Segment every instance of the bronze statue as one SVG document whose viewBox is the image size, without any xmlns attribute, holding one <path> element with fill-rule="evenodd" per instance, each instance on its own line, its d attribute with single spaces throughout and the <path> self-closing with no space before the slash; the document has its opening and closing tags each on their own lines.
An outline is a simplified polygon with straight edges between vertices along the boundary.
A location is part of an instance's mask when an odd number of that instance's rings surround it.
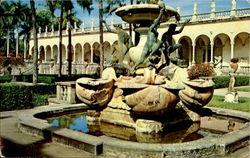
<svg viewBox="0 0 250 158">
<path fill-rule="evenodd" d="M 118 59 L 118 63 L 121 64 L 122 64 L 124 58 L 128 51 L 133 45 L 131 38 L 127 32 L 123 30 L 121 25 L 120 24 L 116 25 L 114 25 L 115 29 L 111 29 L 104 20 L 103 23 L 104 23 L 106 27 L 108 32 L 117 33 L 118 37 L 118 47 L 114 46 L 111 50 L 111 54 L 113 55 L 115 51 L 119 52 Z"/>
<path fill-rule="evenodd" d="M 158 51 L 162 44 L 162 41 L 160 40 L 158 40 L 158 34 L 157 29 L 158 29 L 160 25 L 160 21 L 162 17 L 164 12 L 165 12 L 165 6 L 164 4 L 158 7 L 160 7 L 161 8 L 159 16 L 155 19 L 153 23 L 149 28 L 147 35 L 147 39 L 145 45 L 144 45 L 142 53 L 140 59 L 136 62 L 134 66 L 132 67 L 131 72 L 134 73 L 135 69 L 141 64 L 145 61 L 145 60 L 150 54 L 154 54 L 157 50 Z"/>
<path fill-rule="evenodd" d="M 184 27 L 190 20 L 191 19 L 187 19 L 184 23 L 179 30 L 176 30 L 177 24 L 170 24 L 168 29 L 169 30 L 165 32 L 162 36 L 161 41 L 163 42 L 162 47 L 163 54 L 165 55 L 165 59 L 166 63 L 162 65 L 158 68 L 158 72 L 159 71 L 164 67 L 168 65 L 169 65 L 170 57 L 169 59 L 170 54 L 176 50 L 176 49 L 180 50 L 182 46 L 181 44 L 174 44 L 174 46 L 172 42 L 173 38 L 173 34 L 174 35 L 181 33 L 183 31 Z M 177 18 L 176 20 L 178 20 Z"/>
</svg>

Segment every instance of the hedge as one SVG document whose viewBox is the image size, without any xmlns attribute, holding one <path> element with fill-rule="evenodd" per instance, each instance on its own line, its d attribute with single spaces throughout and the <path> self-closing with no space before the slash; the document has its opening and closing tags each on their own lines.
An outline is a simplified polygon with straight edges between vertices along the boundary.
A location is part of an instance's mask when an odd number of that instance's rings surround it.
<svg viewBox="0 0 250 158">
<path fill-rule="evenodd" d="M 215 76 L 217 77 L 213 77 L 213 80 L 215 84 L 214 88 L 227 88 L 229 85 L 230 80 L 229 76 Z M 235 86 L 246 86 L 250 85 L 249 83 L 250 77 L 250 76 L 236 76 L 235 79 Z"/>
<path fill-rule="evenodd" d="M 33 107 L 31 100 L 32 100 L 32 93 L 31 93 L 29 88 L 23 85 L 19 84 L 7 83 L 3 83 L 5 84 L 0 84 L 0 110 L 9 110 L 20 109 L 29 108 Z"/>
<path fill-rule="evenodd" d="M 100 77 L 96 75 L 80 74 L 73 74 L 73 75 L 69 77 L 66 75 L 62 75 L 62 77 L 58 77 L 58 75 L 54 74 L 39 74 L 38 77 L 38 82 L 41 83 L 54 84 L 52 83 L 63 81 L 74 81 L 78 79 L 78 78 L 85 77 L 98 78 Z M 16 81 L 23 82 L 32 82 L 32 75 L 16 75 Z M 0 76 L 0 83 L 11 82 L 12 78 L 12 75 L 3 75 L 5 76 Z"/>
<path fill-rule="evenodd" d="M 12 78 L 12 75 L 2 75 L 4 76 L 0 76 L 0 83 L 11 82 Z"/>
<path fill-rule="evenodd" d="M 23 109 L 30 108 L 47 104 L 49 95 L 44 95 L 47 94 L 55 94 L 56 89 L 56 85 L 37 85 L 27 86 L 22 84 L 14 83 L 1 83 L 0 86 L 0 111 L 11 110 Z"/>
</svg>

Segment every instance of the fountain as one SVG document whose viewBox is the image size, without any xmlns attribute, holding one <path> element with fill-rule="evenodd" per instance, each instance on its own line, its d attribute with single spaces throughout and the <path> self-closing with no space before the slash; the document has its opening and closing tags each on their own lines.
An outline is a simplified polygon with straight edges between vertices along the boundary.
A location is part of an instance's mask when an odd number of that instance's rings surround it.
<svg viewBox="0 0 250 158">
<path fill-rule="evenodd" d="M 159 40 L 157 30 L 161 22 L 166 22 L 170 17 L 174 16 L 177 21 L 181 20 L 179 15 L 173 8 L 167 7 L 160 1 L 159 5 L 153 4 L 145 4 L 124 6 L 116 10 L 116 14 L 121 17 L 124 21 L 137 25 L 136 31 L 140 32 L 140 40 L 138 45 L 133 47 L 129 47 L 120 39 L 118 44 L 121 55 L 119 59 L 124 59 L 123 55 L 128 54 L 132 64 L 127 63 L 122 60 L 117 63 L 110 60 L 99 79 L 87 78 L 81 78 L 76 81 L 76 85 L 71 86 L 71 90 L 76 86 L 76 95 L 82 103 L 78 104 L 63 105 L 39 107 L 28 111 L 21 112 L 19 116 L 19 126 L 22 131 L 30 133 L 34 135 L 43 136 L 47 140 L 61 143 L 75 147 L 97 155 L 101 154 L 107 157 L 148 157 L 205 157 L 213 155 L 224 155 L 232 152 L 248 144 L 250 126 L 249 122 L 250 118 L 249 113 L 217 108 L 203 108 L 211 99 L 213 95 L 213 87 L 214 83 L 210 80 L 196 79 L 189 81 L 186 70 L 170 62 L 169 54 L 176 49 L 180 48 L 180 44 L 172 45 L 170 41 L 173 34 L 170 29 L 176 29 L 176 24 L 169 25 L 170 31 L 163 35 L 166 41 Z M 123 69 L 125 68 L 129 73 L 124 75 L 118 76 L 114 67 Z M 62 116 L 59 118 L 50 118 L 56 115 Z M 165 56 L 165 62 L 162 62 L 162 56 Z M 183 29 L 185 22 L 179 31 Z M 75 114 L 82 112 L 84 114 Z"/>
<path fill-rule="evenodd" d="M 164 3 L 160 4 L 141 4 L 125 6 L 117 9 L 115 13 L 125 21 L 134 24 L 139 24 L 135 31 L 140 32 L 140 40 L 138 45 L 128 49 L 129 56 L 134 66 L 128 69 L 135 76 L 120 76 L 118 79 L 114 68 L 109 66 L 104 70 L 101 79 L 81 78 L 76 81 L 76 96 L 84 103 L 100 112 L 98 119 L 99 121 L 133 128 L 138 132 L 145 133 L 159 133 L 164 131 L 170 125 L 180 123 L 184 121 L 200 122 L 199 114 L 196 112 L 209 102 L 212 97 L 213 91 L 213 81 L 195 80 L 191 81 L 179 77 L 182 75 L 187 76 L 184 70 L 174 65 L 160 64 L 161 56 L 161 50 L 164 49 L 169 52 L 164 54 L 167 60 L 170 53 L 169 48 L 174 46 L 158 39 L 157 29 L 161 22 L 167 22 L 173 15 L 179 21 L 179 15 L 172 7 L 165 7 Z M 169 74 L 171 70 L 175 72 L 173 79 L 169 81 L 170 75 L 166 75 L 160 74 L 158 68 L 167 65 L 168 70 L 164 70 Z M 171 36 L 170 33 L 165 36 Z M 124 65 L 125 63 L 120 64 Z"/>
</svg>

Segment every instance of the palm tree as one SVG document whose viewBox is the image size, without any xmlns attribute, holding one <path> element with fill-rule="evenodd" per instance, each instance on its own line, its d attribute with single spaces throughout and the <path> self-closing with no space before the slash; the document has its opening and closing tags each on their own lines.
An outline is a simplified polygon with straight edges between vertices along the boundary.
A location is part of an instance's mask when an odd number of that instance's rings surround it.
<svg viewBox="0 0 250 158">
<path fill-rule="evenodd" d="M 61 5 L 60 3 L 61 7 L 60 19 L 59 28 L 59 68 L 58 77 L 62 77 L 62 30 L 63 20 L 64 4 L 64 0 L 61 0 Z"/>
<path fill-rule="evenodd" d="M 65 7 L 66 18 L 68 26 L 67 25 L 68 33 L 68 50 L 67 48 L 68 52 L 68 76 L 71 76 L 72 72 L 72 49 L 71 44 L 72 46 L 71 42 L 72 44 L 71 39 L 71 29 L 72 15 L 71 13 L 74 7 L 72 1 L 70 0 L 66 1 L 65 1 L 64 5 L 65 4 L 64 8 Z"/>
<path fill-rule="evenodd" d="M 32 13 L 32 17 L 33 29 L 34 47 L 33 63 L 34 70 L 33 77 L 33 84 L 36 84 L 38 81 L 38 62 L 37 64 L 38 58 L 38 45 L 37 32 L 36 17 L 35 3 L 34 0 L 30 0 L 30 4 Z"/>
<path fill-rule="evenodd" d="M 0 21 L 3 21 L 0 23 L 0 27 L 3 31 L 6 30 L 7 32 L 6 38 L 7 42 L 7 56 L 10 52 L 10 41 L 9 43 L 10 39 L 10 33 L 12 24 L 14 19 L 13 18 L 11 10 L 10 11 L 11 5 L 9 3 L 5 2 L 4 1 L 1 5 L 1 10 L 0 12 L 2 13 L 0 17 Z"/>
<path fill-rule="evenodd" d="M 77 0 L 78 5 L 81 7 L 82 7 L 84 13 L 85 10 L 87 10 L 89 14 L 90 14 L 93 9 L 93 7 L 91 7 L 93 4 L 93 0 Z"/>
<path fill-rule="evenodd" d="M 99 20 L 100 36 L 100 75 L 102 75 L 103 69 L 104 58 L 103 49 L 103 1 L 101 0 L 99 0 Z"/>
<path fill-rule="evenodd" d="M 26 20 L 26 13 L 29 12 L 29 8 L 27 4 L 22 4 L 22 3 L 20 0 L 16 2 L 14 1 L 12 1 L 10 11 L 11 11 L 14 18 L 14 20 L 16 27 L 16 54 L 16 56 L 18 52 L 19 34 L 19 26 L 22 21 Z"/>
<path fill-rule="evenodd" d="M 56 0 L 46 0 L 46 2 L 44 6 L 46 7 L 50 14 L 50 19 L 51 27 L 53 27 L 56 23 L 56 18 L 55 11 L 60 8 L 60 1 Z"/>
</svg>

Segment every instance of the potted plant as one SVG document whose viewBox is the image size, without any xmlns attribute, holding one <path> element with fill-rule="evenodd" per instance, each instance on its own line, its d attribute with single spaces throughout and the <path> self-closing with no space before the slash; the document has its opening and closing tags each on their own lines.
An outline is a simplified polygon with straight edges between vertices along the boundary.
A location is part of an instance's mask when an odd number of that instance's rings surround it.
<svg viewBox="0 0 250 158">
<path fill-rule="evenodd" d="M 212 76 L 214 74 L 214 70 L 213 67 L 208 64 L 197 64 L 191 67 L 192 68 L 187 69 L 189 79 L 191 80 L 196 79 L 207 77 Z"/>
</svg>

